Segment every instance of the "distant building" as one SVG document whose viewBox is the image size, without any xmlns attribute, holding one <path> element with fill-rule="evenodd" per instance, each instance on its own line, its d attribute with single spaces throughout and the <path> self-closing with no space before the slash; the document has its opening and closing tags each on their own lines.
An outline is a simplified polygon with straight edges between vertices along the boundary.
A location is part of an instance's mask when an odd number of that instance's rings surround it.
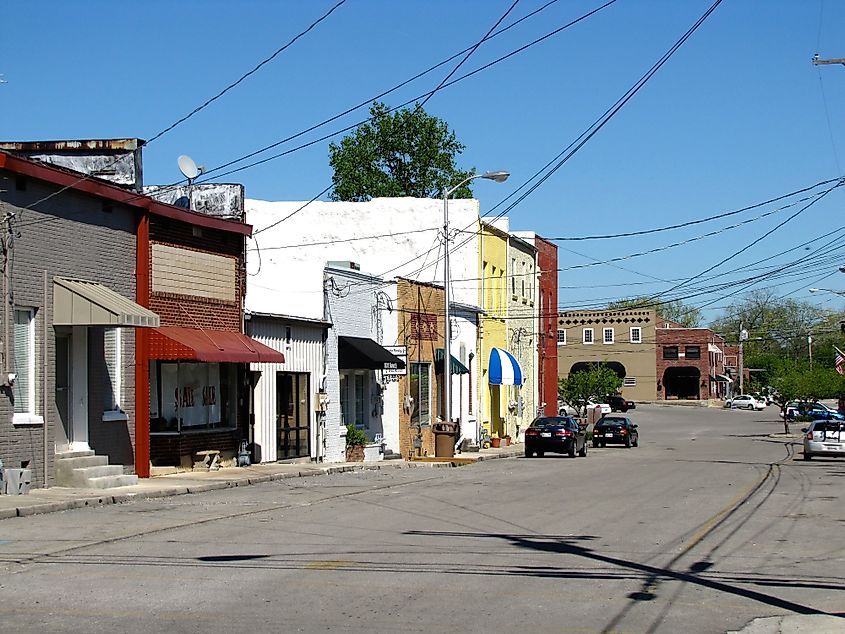
<svg viewBox="0 0 845 634">
<path fill-rule="evenodd" d="M 563 311 L 559 314 L 557 332 L 558 374 L 562 379 L 574 372 L 587 369 L 592 364 L 604 362 L 623 379 L 622 395 L 629 400 L 652 401 L 657 396 L 657 380 L 655 360 L 657 315 L 653 309 L 623 309 L 610 310 Z"/>
<path fill-rule="evenodd" d="M 658 379 L 657 392 L 658 399 L 669 400 L 692 400 L 725 399 L 732 379 L 725 372 L 725 344 L 723 338 L 708 328 L 685 328 L 674 322 L 665 320 L 658 323 L 656 330 L 657 352 L 656 359 L 656 371 Z"/>
</svg>

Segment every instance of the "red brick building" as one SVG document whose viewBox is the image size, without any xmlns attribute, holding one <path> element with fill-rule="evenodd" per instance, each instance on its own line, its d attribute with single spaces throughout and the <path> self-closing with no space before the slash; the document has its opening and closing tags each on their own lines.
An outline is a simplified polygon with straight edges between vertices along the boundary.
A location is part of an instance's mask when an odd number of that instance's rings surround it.
<svg viewBox="0 0 845 634">
<path fill-rule="evenodd" d="M 656 360 L 657 394 L 658 400 L 677 400 L 722 399 L 726 396 L 730 380 L 725 371 L 725 344 L 721 336 L 706 328 L 685 328 L 675 323 L 664 320 L 659 322 L 656 331 Z"/>
</svg>

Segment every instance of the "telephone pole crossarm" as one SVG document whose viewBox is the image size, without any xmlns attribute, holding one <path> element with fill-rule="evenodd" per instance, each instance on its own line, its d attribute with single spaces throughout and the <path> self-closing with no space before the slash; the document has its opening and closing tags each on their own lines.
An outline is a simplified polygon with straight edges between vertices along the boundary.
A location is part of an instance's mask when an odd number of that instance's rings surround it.
<svg viewBox="0 0 845 634">
<path fill-rule="evenodd" d="M 845 65 L 845 58 L 823 59 L 819 58 L 817 55 L 812 58 L 812 63 L 815 65 L 823 65 L 838 64 Z"/>
</svg>

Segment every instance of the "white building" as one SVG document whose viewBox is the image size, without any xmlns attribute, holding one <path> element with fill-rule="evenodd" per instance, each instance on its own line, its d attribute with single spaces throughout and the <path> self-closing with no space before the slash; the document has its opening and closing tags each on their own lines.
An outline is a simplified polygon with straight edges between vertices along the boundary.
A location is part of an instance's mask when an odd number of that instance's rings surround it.
<svg viewBox="0 0 845 634">
<path fill-rule="evenodd" d="M 342 262 L 366 270 L 371 278 L 389 280 L 399 276 L 427 283 L 443 283 L 443 201 L 435 199 L 401 198 L 384 198 L 363 202 L 310 202 L 245 200 L 247 220 L 255 229 L 247 250 L 247 279 L 246 310 L 255 313 L 293 315 L 306 319 L 330 321 L 341 331 L 346 327 L 326 312 L 326 292 L 324 269 L 327 262 Z M 450 227 L 453 233 L 450 254 L 450 270 L 452 282 L 452 302 L 472 309 L 478 305 L 479 263 L 479 202 L 474 199 L 456 199 L 449 202 Z M 339 447 L 333 448 L 335 432 L 340 433 L 340 422 L 333 429 L 332 398 L 328 396 L 323 459 L 332 460 L 338 456 Z M 385 417 L 399 402 L 396 385 L 373 378 L 384 389 L 383 402 Z M 468 327 L 462 332 L 457 346 L 453 345 L 453 355 L 458 357 L 462 342 L 467 355 L 475 350 L 476 332 Z M 465 429 L 478 407 L 463 401 L 453 403 L 453 412 L 460 412 Z M 261 411 L 256 403 L 256 427 L 271 425 L 276 413 L 271 410 Z M 327 397 L 317 393 L 321 386 L 312 381 L 310 397 L 313 404 Z M 393 431 L 388 424 L 381 432 L 390 449 L 393 439 Z M 390 333 L 383 331 L 377 342 L 385 346 L 394 345 Z M 324 388 L 331 386 L 333 369 L 327 364 Z M 508 224 L 506 218 L 495 221 L 497 227 L 507 232 Z M 381 324 L 385 328 L 396 320 L 383 318 Z"/>
</svg>

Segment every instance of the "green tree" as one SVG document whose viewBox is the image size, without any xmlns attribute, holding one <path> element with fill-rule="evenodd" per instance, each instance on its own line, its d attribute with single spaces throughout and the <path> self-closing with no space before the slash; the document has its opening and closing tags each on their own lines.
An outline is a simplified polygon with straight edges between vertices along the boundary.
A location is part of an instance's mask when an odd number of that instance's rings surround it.
<svg viewBox="0 0 845 634">
<path fill-rule="evenodd" d="M 586 416 L 586 409 L 589 401 L 598 402 L 609 394 L 615 394 L 621 388 L 623 381 L 617 374 L 604 363 L 591 364 L 588 370 L 573 372 L 568 377 L 559 379 L 558 384 L 558 395 L 561 401 L 576 409 L 582 416 Z"/>
<path fill-rule="evenodd" d="M 684 304 L 682 300 L 662 301 L 659 296 L 641 296 L 613 301 L 607 307 L 612 310 L 635 308 L 654 308 L 659 316 L 665 319 L 678 323 L 687 328 L 694 328 L 700 325 L 702 318 L 702 313 L 698 308 Z"/>
<path fill-rule="evenodd" d="M 838 396 L 845 386 L 845 380 L 834 369 L 816 364 L 812 367 L 803 362 L 784 360 L 773 369 L 770 384 L 775 390 L 775 401 L 779 406 L 783 415 L 784 429 L 785 433 L 789 434 L 789 424 L 785 415 L 787 404 L 791 401 L 798 400 L 811 402 Z"/>
<path fill-rule="evenodd" d="M 834 328 L 831 324 L 832 314 L 809 303 L 780 297 L 774 291 L 761 289 L 750 293 L 726 308 L 722 317 L 711 323 L 710 328 L 722 335 L 728 343 L 737 343 L 741 327 L 748 331 L 749 338 L 745 343 L 745 367 L 762 367 L 767 356 L 783 357 L 799 360 L 809 357 L 807 337 L 811 332 L 829 331 Z"/>
<path fill-rule="evenodd" d="M 428 114 L 419 106 L 391 111 L 384 103 L 374 102 L 370 109 L 371 118 L 341 140 L 339 144 L 331 143 L 329 147 L 330 165 L 334 169 L 332 200 L 365 201 L 377 197 L 439 197 L 446 188 L 472 175 L 473 171 L 462 171 L 457 168 L 455 159 L 464 149 L 446 123 Z M 453 193 L 456 198 L 470 198 L 473 194 L 467 184 Z"/>
</svg>

